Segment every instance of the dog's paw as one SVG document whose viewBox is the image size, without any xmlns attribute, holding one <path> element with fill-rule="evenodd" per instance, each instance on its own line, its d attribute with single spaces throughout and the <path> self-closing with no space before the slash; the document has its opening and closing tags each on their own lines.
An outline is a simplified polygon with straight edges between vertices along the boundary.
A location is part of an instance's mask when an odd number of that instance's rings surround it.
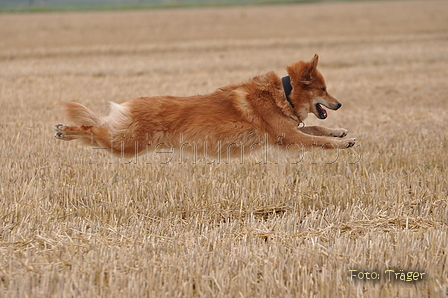
<svg viewBox="0 0 448 298">
<path fill-rule="evenodd" d="M 335 140 L 329 139 L 329 142 L 322 145 L 322 148 L 325 149 L 346 149 L 354 146 L 356 142 L 356 139 L 352 138 L 353 139 Z"/>
<path fill-rule="evenodd" d="M 65 134 L 65 130 L 69 127 L 63 124 L 57 124 L 54 128 L 55 132 L 56 130 L 55 138 L 61 140 L 71 140 L 74 138 L 69 137 Z"/>
<path fill-rule="evenodd" d="M 335 129 L 330 132 L 330 136 L 335 137 L 343 138 L 344 137 L 349 133 L 349 131 L 345 129 L 341 128 L 339 129 Z"/>
<path fill-rule="evenodd" d="M 57 124 L 54 128 L 55 131 L 63 133 L 62 132 L 69 126 L 67 126 L 63 124 Z"/>
<path fill-rule="evenodd" d="M 344 148 L 349 148 L 354 146 L 356 142 L 356 140 L 357 139 L 354 138 L 346 140 L 346 147 Z"/>
</svg>

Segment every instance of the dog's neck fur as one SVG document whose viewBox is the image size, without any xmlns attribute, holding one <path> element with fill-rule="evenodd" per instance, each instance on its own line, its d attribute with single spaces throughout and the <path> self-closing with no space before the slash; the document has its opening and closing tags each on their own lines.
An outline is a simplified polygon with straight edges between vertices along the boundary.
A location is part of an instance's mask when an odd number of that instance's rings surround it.
<svg viewBox="0 0 448 298">
<path fill-rule="evenodd" d="M 285 95 L 287 100 L 293 109 L 294 109 L 294 105 L 289 97 L 292 90 L 292 87 L 290 81 L 290 77 L 288 76 L 286 76 L 282 78 L 282 82 Z"/>
</svg>

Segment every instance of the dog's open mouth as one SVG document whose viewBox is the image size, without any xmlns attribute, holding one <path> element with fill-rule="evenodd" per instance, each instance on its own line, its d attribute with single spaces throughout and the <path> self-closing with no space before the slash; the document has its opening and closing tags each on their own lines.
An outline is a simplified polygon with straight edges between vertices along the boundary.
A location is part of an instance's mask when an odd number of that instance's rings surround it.
<svg viewBox="0 0 448 298">
<path fill-rule="evenodd" d="M 327 112 L 320 104 L 316 104 L 315 106 L 318 113 L 320 119 L 326 119 L 327 117 Z"/>
</svg>

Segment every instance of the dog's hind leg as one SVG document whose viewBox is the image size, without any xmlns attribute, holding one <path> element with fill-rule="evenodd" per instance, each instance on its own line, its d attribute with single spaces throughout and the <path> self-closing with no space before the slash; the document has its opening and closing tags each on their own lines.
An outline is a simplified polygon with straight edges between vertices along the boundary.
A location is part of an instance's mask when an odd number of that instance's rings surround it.
<svg viewBox="0 0 448 298">
<path fill-rule="evenodd" d="M 135 155 L 135 145 L 129 142 L 122 141 L 119 137 L 111 135 L 109 129 L 103 127 L 91 126 L 70 126 L 59 124 L 55 126 L 56 133 L 55 138 L 66 141 L 77 140 L 81 141 L 87 145 L 98 147 L 105 149 L 111 153 L 117 155 L 128 155 L 130 156 Z M 133 148 L 127 148 L 131 146 Z"/>
<path fill-rule="evenodd" d="M 62 124 L 57 124 L 54 128 L 56 132 L 55 138 L 66 141 L 76 140 L 74 139 L 80 140 L 86 144 L 95 146 L 99 145 L 105 141 L 101 142 L 97 142 L 98 136 L 104 135 L 108 135 L 107 131 L 103 128 L 92 126 L 69 126 Z"/>
<path fill-rule="evenodd" d="M 133 137 L 133 131 L 129 129 L 133 119 L 129 110 L 126 104 L 119 105 L 115 103 L 111 103 L 111 111 L 109 115 L 102 117 L 98 116 L 81 104 L 72 102 L 63 103 L 65 114 L 69 121 L 72 125 L 59 124 L 55 126 L 56 133 L 55 138 L 66 141 L 79 140 L 88 145 L 101 147 L 109 150 L 112 154 L 132 156 L 136 154 L 137 149 L 142 149 L 136 145 Z"/>
</svg>

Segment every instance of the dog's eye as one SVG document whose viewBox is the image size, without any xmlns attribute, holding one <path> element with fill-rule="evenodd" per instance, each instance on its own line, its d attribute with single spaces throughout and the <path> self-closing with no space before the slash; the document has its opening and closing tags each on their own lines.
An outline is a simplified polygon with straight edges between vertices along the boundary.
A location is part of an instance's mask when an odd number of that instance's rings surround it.
<svg viewBox="0 0 448 298">
<path fill-rule="evenodd" d="M 320 89 L 323 91 L 326 92 L 326 87 L 324 87 Z"/>
</svg>

